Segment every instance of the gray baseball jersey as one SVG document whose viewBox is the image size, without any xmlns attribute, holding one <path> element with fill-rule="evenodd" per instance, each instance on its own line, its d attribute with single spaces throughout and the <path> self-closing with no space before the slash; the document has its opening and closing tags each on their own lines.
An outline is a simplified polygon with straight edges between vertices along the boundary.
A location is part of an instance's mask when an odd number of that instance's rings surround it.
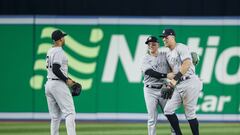
<svg viewBox="0 0 240 135">
<path fill-rule="evenodd" d="M 166 82 L 166 78 L 162 79 L 157 79 L 144 74 L 146 70 L 151 69 L 152 69 L 157 72 L 167 74 L 169 70 L 169 67 L 166 58 L 166 54 L 168 50 L 168 48 L 162 48 L 158 50 L 160 51 L 156 57 L 148 54 L 145 55 L 142 62 L 142 70 L 144 77 L 143 81 L 144 85 L 144 97 L 148 114 L 148 135 L 156 135 L 156 129 L 158 114 L 157 106 L 159 105 L 163 111 L 163 109 L 167 100 L 161 98 L 161 90 L 159 89 L 149 87 L 145 87 L 148 85 L 153 86 L 159 86 Z M 172 135 L 175 135 L 174 131 L 172 129 Z"/>
<path fill-rule="evenodd" d="M 179 71 L 183 61 L 186 59 L 190 59 L 192 62 L 192 59 L 191 54 L 189 49 L 186 45 L 179 43 L 177 43 L 176 48 L 171 51 L 168 52 L 166 58 L 167 56 L 167 60 L 173 72 L 173 73 L 177 74 Z M 195 67 L 192 63 L 189 69 L 185 75 L 184 73 L 184 76 L 188 76 L 196 74 L 195 73 Z"/>
<path fill-rule="evenodd" d="M 164 73 L 167 74 L 170 69 L 169 68 L 166 58 L 166 53 L 168 52 L 168 48 L 161 48 L 160 50 L 159 48 L 159 52 L 157 56 L 157 57 L 152 56 L 148 54 L 147 54 L 143 57 L 142 68 L 142 73 L 146 73 L 144 72 L 149 69 L 153 69 L 155 71 L 160 73 Z M 144 74 L 143 74 L 144 76 L 143 83 L 149 85 L 158 85 L 158 86 L 164 83 L 165 82 L 163 81 L 167 79 L 161 79 L 160 80 L 149 76 Z"/>
<path fill-rule="evenodd" d="M 47 71 L 48 75 L 47 73 L 47 78 L 59 78 L 53 73 L 52 69 L 52 65 L 55 63 L 60 65 L 61 66 L 60 69 L 63 74 L 67 77 L 68 69 L 68 60 L 62 48 L 63 47 L 54 47 L 50 49 L 49 49 L 47 54 L 46 63 Z"/>
<path fill-rule="evenodd" d="M 188 120 L 196 118 L 196 108 L 199 94 L 202 89 L 202 83 L 195 73 L 195 68 L 193 64 L 192 63 L 190 67 L 187 71 L 182 77 L 182 81 L 177 84 L 174 91 L 172 98 L 168 100 L 164 109 L 164 113 L 168 115 L 175 113 L 175 110 L 180 107 L 181 103 L 182 104 L 184 105 L 185 113 L 186 117 Z M 187 46 L 183 44 L 179 43 L 177 43 L 176 47 L 172 50 L 167 53 L 167 60 L 172 70 L 175 74 L 179 72 L 182 64 L 184 60 L 189 59 L 192 61 L 191 55 L 189 50 Z"/>
<path fill-rule="evenodd" d="M 51 119 L 51 135 L 58 135 L 59 133 L 59 125 L 63 114 L 66 120 L 66 124 L 67 134 L 70 135 L 76 135 L 75 126 L 75 109 L 72 96 L 68 87 L 65 82 L 61 80 L 53 73 L 52 69 L 52 65 L 56 63 L 57 64 L 61 65 L 60 69 L 63 74 L 67 77 L 68 67 L 68 62 L 67 58 L 64 53 L 62 47 L 54 47 L 50 49 L 49 50 L 46 58 L 47 76 L 48 80 L 45 85 L 45 92 L 47 100 L 48 106 L 49 111 Z"/>
</svg>

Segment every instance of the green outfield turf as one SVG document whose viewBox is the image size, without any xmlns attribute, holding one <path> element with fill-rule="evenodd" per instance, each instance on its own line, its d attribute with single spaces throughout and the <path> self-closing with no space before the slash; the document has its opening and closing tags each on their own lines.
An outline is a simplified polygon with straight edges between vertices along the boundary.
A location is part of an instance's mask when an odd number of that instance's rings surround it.
<svg viewBox="0 0 240 135">
<path fill-rule="evenodd" d="M 80 135 L 147 135 L 147 127 L 145 123 L 123 123 L 97 122 L 78 122 L 77 125 L 77 134 Z M 0 135 L 49 135 L 49 128 L 50 124 L 47 122 L 0 122 Z M 201 123 L 200 126 L 200 134 L 203 135 L 240 135 L 240 123 Z M 170 130 L 169 128 L 169 124 L 165 123 L 159 123 L 157 129 L 157 134 L 160 135 L 169 135 Z M 181 127 L 184 135 L 191 135 L 191 133 L 189 127 L 187 123 L 181 123 Z M 66 131 L 63 123 L 62 122 L 60 130 L 60 135 L 66 135 Z"/>
</svg>

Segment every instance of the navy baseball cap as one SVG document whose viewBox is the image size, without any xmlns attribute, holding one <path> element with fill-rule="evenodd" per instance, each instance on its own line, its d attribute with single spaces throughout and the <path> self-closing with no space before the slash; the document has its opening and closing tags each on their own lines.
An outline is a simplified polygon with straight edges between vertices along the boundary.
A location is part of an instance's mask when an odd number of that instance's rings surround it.
<svg viewBox="0 0 240 135">
<path fill-rule="evenodd" d="M 61 32 L 63 31 L 57 30 L 55 30 L 52 34 L 51 36 L 52 40 L 56 41 L 67 35 L 68 34 Z"/>
<path fill-rule="evenodd" d="M 175 31 L 172 29 L 165 29 L 164 31 L 163 29 L 162 35 L 158 36 L 161 37 L 166 37 L 170 35 L 176 36 Z"/>
<path fill-rule="evenodd" d="M 148 44 L 150 42 L 155 42 L 159 43 L 158 39 L 156 38 L 158 37 L 153 36 L 149 36 L 146 41 L 145 44 Z"/>
</svg>

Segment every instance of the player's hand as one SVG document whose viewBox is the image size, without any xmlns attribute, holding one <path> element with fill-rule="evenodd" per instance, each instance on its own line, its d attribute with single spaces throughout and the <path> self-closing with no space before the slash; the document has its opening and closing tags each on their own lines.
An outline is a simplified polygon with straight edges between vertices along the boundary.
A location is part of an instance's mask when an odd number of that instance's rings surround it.
<svg viewBox="0 0 240 135">
<path fill-rule="evenodd" d="M 175 74 L 172 72 L 171 72 L 167 74 L 167 78 L 171 80 L 175 77 Z"/>
<path fill-rule="evenodd" d="M 73 86 L 74 82 L 73 80 L 69 78 L 66 82 L 69 87 Z"/>
<path fill-rule="evenodd" d="M 177 83 L 177 81 L 173 79 L 170 81 L 170 83 L 171 87 L 175 87 Z"/>
<path fill-rule="evenodd" d="M 172 95 L 173 95 L 174 87 L 170 86 L 170 83 L 166 83 L 165 85 L 164 83 L 161 89 L 161 97 L 164 99 L 171 99 Z"/>
</svg>

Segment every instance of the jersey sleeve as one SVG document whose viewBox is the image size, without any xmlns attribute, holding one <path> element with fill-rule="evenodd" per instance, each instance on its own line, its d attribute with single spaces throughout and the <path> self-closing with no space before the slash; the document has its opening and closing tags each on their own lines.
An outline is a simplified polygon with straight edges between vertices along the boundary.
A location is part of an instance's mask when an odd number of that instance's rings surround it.
<svg viewBox="0 0 240 135">
<path fill-rule="evenodd" d="M 191 59 L 191 54 L 189 48 L 185 45 L 180 45 L 178 48 L 178 52 L 181 60 L 182 62 L 187 59 Z"/>
<path fill-rule="evenodd" d="M 63 52 L 59 51 L 61 52 L 56 52 L 53 56 L 53 61 L 52 59 L 53 63 L 53 64 L 57 64 L 62 65 L 63 57 L 64 56 Z"/>
<path fill-rule="evenodd" d="M 142 61 L 142 64 L 141 69 L 143 74 L 144 74 L 146 70 L 151 69 L 152 69 L 151 64 L 149 64 L 149 59 L 146 57 L 144 57 Z"/>
</svg>

